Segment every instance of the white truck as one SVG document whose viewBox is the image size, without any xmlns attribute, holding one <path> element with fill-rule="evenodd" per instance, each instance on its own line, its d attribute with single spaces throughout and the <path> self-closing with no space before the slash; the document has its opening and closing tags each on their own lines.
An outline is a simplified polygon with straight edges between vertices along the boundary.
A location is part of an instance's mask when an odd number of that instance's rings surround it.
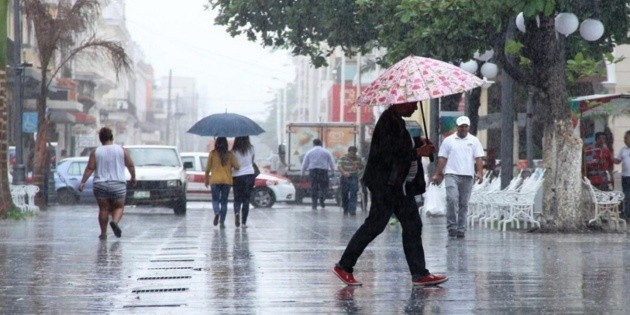
<svg viewBox="0 0 630 315">
<path fill-rule="evenodd" d="M 310 198 L 310 182 L 301 176 L 301 169 L 302 163 L 305 153 L 313 147 L 313 139 L 318 138 L 322 140 L 324 147 L 331 151 L 336 161 L 341 157 L 346 154 L 349 146 L 359 146 L 360 132 L 360 128 L 358 124 L 352 123 L 336 123 L 329 122 L 325 123 L 289 123 L 286 128 L 287 136 L 287 147 L 280 146 L 279 155 L 286 166 L 286 170 L 284 176 L 291 179 L 296 189 L 295 199 L 297 203 L 301 203 L 304 197 Z M 336 169 L 335 172 L 330 173 L 330 178 L 328 199 L 334 199 L 339 203 L 338 191 L 339 185 L 339 174 Z"/>
</svg>

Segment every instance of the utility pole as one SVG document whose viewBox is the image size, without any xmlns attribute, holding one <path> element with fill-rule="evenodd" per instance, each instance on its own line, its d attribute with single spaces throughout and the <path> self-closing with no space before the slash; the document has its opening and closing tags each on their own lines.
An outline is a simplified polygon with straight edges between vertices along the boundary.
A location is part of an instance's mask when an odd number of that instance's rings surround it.
<svg viewBox="0 0 630 315">
<path fill-rule="evenodd" d="M 358 153 L 360 157 L 364 153 L 363 150 L 362 139 L 365 137 L 360 137 L 363 133 L 361 113 L 362 115 L 362 107 L 357 106 L 357 101 L 361 93 L 361 68 L 362 56 L 360 52 L 357 55 L 356 67 L 357 71 L 357 79 L 356 92 L 355 103 L 353 106 L 356 110 L 356 123 L 359 129 L 358 135 L 360 138 L 359 140 L 361 145 L 358 145 Z"/>
<path fill-rule="evenodd" d="M 166 125 L 167 126 L 166 131 L 166 138 L 165 143 L 166 145 L 170 145 L 170 141 L 171 117 L 171 92 L 172 74 L 172 70 L 169 70 L 167 98 L 167 102 Z"/>
<path fill-rule="evenodd" d="M 282 144 L 282 137 L 281 135 L 282 131 L 282 127 L 281 127 L 283 123 L 281 120 L 282 119 L 281 108 L 282 104 L 280 99 L 281 97 L 281 91 L 277 89 L 276 94 L 276 125 L 277 141 L 278 145 Z"/>
<path fill-rule="evenodd" d="M 339 121 L 343 123 L 345 119 L 344 115 L 345 109 L 345 99 L 346 101 L 345 94 L 345 69 L 346 63 L 345 54 L 342 49 L 340 72 L 339 78 L 340 76 L 340 94 L 339 99 L 340 97 L 339 114 L 340 116 Z"/>
<path fill-rule="evenodd" d="M 287 118 L 287 86 L 285 83 L 282 94 L 282 107 L 281 124 L 281 128 L 280 132 L 281 138 L 280 144 L 284 144 L 285 142 L 285 129 Z"/>
<path fill-rule="evenodd" d="M 13 185 L 23 185 L 25 182 L 25 168 L 23 160 L 23 128 L 22 123 L 23 115 L 22 92 L 22 72 L 24 69 L 21 65 L 21 53 L 22 39 L 21 24 L 20 1 L 14 0 L 13 3 L 13 12 L 14 30 L 13 63 L 14 87 L 13 91 L 14 97 L 14 107 L 16 110 L 17 117 L 15 121 L 16 157 L 16 161 L 14 166 L 13 179 Z"/>
</svg>

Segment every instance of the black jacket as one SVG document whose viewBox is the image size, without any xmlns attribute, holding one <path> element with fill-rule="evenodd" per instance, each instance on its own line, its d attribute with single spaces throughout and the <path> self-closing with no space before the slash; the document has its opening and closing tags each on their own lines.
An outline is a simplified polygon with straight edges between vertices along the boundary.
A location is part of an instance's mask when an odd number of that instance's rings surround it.
<svg viewBox="0 0 630 315">
<path fill-rule="evenodd" d="M 388 187 L 402 187 L 411 165 L 411 161 L 418 160 L 418 171 L 413 181 L 406 184 L 406 193 L 413 196 L 421 194 L 425 192 L 425 186 L 424 175 L 420 156 L 416 158 L 416 152 L 412 145 L 411 138 L 406 128 L 404 120 L 395 113 L 392 104 L 380 117 L 375 127 L 373 134 L 367 163 L 362 181 L 371 191 L 382 190 Z M 416 147 L 422 146 L 421 141 L 416 141 Z"/>
</svg>

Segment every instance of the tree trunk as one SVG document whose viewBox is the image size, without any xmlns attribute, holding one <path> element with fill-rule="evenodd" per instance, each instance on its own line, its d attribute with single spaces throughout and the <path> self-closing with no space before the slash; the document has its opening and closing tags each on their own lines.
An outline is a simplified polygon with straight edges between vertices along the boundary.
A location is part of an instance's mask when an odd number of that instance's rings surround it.
<svg viewBox="0 0 630 315">
<path fill-rule="evenodd" d="M 8 106 L 6 94 L 7 90 L 6 79 L 6 40 L 0 43 L 0 218 L 4 216 L 9 209 L 14 207 L 10 193 L 10 184 L 8 180 L 8 163 L 7 159 L 8 155 Z M 7 17 L 8 1 L 4 0 L 0 0 L 0 38 L 7 39 Z"/>
<path fill-rule="evenodd" d="M 10 193 L 10 184 L 8 180 L 8 163 L 7 159 L 8 155 L 8 110 L 6 94 L 6 71 L 3 67 L 0 71 L 0 176 L 0 218 L 4 216 L 8 210 L 14 207 Z"/>
<path fill-rule="evenodd" d="M 543 143 L 544 148 L 543 155 L 544 164 L 546 168 L 545 179 L 543 186 L 543 216 L 546 220 L 545 229 L 564 231 L 576 231 L 585 227 L 587 212 L 580 209 L 582 192 L 581 173 L 581 159 L 582 141 L 574 135 L 570 122 L 560 121 L 546 128 Z"/>
<path fill-rule="evenodd" d="M 46 113 L 47 84 L 47 72 L 42 69 L 42 83 L 40 86 L 40 94 L 37 100 L 38 130 L 35 147 L 35 152 L 33 164 L 33 183 L 40 188 L 35 200 L 36 204 L 40 209 L 45 210 L 47 205 L 44 193 L 47 189 L 44 189 L 47 184 L 45 181 L 45 175 L 48 170 L 50 160 L 48 155 L 48 151 L 46 146 L 47 142 L 49 122 Z"/>
<path fill-rule="evenodd" d="M 468 92 L 467 97 L 467 110 L 466 115 L 470 118 L 471 122 L 469 132 L 474 135 L 478 134 L 479 110 L 481 103 L 481 96 L 482 88 L 475 88 Z"/>
<path fill-rule="evenodd" d="M 584 212 L 580 208 L 583 187 L 581 183 L 581 158 L 582 142 L 580 138 L 574 135 L 571 123 L 565 77 L 564 37 L 556 35 L 553 17 L 541 17 L 538 31 L 527 32 L 525 38 L 527 54 L 532 61 L 533 72 L 538 76 L 538 88 L 547 106 L 542 106 L 543 110 L 540 114 L 544 125 L 543 156 L 544 166 L 546 170 L 543 187 L 543 217 L 547 220 L 543 222 L 543 229 L 563 231 L 576 231 L 584 226 Z M 537 28 L 532 24 L 532 29 Z"/>
</svg>

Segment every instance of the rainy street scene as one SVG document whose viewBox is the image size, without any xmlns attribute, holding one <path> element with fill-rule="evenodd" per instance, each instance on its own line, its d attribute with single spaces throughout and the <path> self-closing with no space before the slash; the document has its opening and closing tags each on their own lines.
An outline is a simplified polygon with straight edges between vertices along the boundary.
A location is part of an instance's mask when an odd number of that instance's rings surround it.
<svg viewBox="0 0 630 315">
<path fill-rule="evenodd" d="M 0 81 L 0 314 L 627 314 L 630 306 L 630 75 L 630 0 L 346 1 L 189 0 L 177 2 L 161 0 L 0 0 Z"/>
<path fill-rule="evenodd" d="M 128 207 L 121 223 L 122 237 L 118 240 L 110 230 L 107 241 L 99 241 L 95 206 L 54 207 L 31 220 L 15 223 L 1 221 L 0 250 L 2 257 L 0 289 L 2 293 L 0 312 L 15 314 L 51 313 L 208 314 L 496 314 L 512 313 L 599 314 L 625 314 L 630 306 L 629 264 L 630 252 L 627 236 L 619 234 L 533 234 L 518 230 L 506 233 L 477 227 L 468 231 L 465 239 L 447 237 L 444 217 L 423 217 L 423 240 L 427 265 L 430 271 L 446 274 L 450 279 L 440 286 L 418 287 L 412 285 L 401 244 L 401 227 L 399 223 L 388 225 L 380 236 L 370 244 L 355 267 L 355 278 L 363 282 L 362 286 L 345 286 L 332 272 L 332 268 L 343 252 L 345 245 L 368 213 L 359 211 L 356 216 L 344 216 L 338 206 L 329 203 L 325 209 L 311 210 L 309 205 L 285 205 L 252 211 L 246 228 L 235 228 L 233 215 L 229 215 L 224 229 L 212 225 L 212 213 L 208 203 L 190 203 L 186 217 L 175 216 L 167 208 Z"/>
</svg>

